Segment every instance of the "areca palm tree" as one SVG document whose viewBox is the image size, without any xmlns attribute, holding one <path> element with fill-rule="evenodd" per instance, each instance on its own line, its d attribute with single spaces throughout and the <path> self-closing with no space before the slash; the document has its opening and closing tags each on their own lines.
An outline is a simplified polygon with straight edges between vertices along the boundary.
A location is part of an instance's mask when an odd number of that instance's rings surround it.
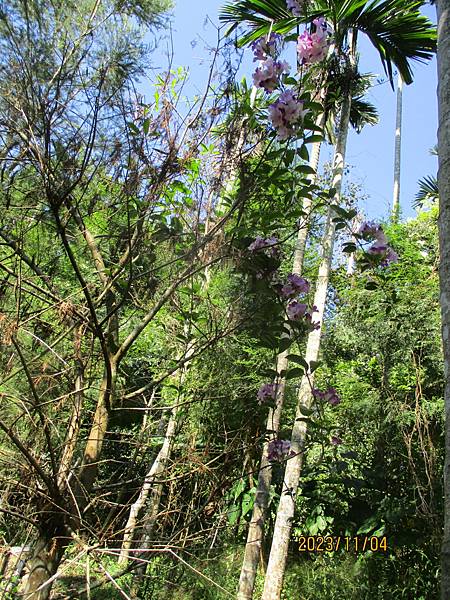
<svg viewBox="0 0 450 600">
<path fill-rule="evenodd" d="M 254 506 L 249 526 L 239 586 L 239 600 L 246 600 L 252 597 L 264 535 L 264 523 L 270 491 L 272 475 L 272 466 L 267 457 L 268 447 L 268 439 L 263 446 Z M 363 77 L 355 83 L 355 93 L 351 101 L 349 120 L 352 127 L 359 133 L 366 124 L 372 125 L 378 123 L 378 114 L 375 107 L 363 98 L 364 93 L 368 87 L 370 78 Z M 336 145 L 335 125 L 340 113 L 341 108 L 338 94 L 325 94 L 326 107 L 324 112 L 319 115 L 316 124 L 322 128 L 327 138 L 332 144 Z M 308 221 L 312 206 L 312 200 L 307 194 L 303 199 L 304 224 L 298 230 L 293 260 L 292 273 L 302 274 L 304 256 L 308 230 Z M 269 410 L 266 428 L 268 438 L 276 438 L 279 431 L 286 387 L 284 377 L 278 383 L 276 405 Z M 312 146 L 309 163 L 310 167 L 317 173 L 320 154 L 321 142 L 317 140 Z M 278 373 L 286 372 L 289 362 L 288 358 L 289 350 L 287 349 L 278 355 L 276 369 Z M 327 230 L 335 226 L 329 213 L 327 221 Z M 312 173 L 309 177 L 309 183 L 314 184 L 316 175 Z M 342 142 L 338 151 L 342 154 Z M 289 330 L 289 321 L 285 324 Z"/>
<path fill-rule="evenodd" d="M 401 161 L 401 139 L 402 117 L 402 95 L 403 81 L 401 75 L 398 73 L 397 88 L 396 117 L 395 134 L 394 168 L 394 183 L 393 194 L 392 217 L 392 221 L 397 224 L 400 212 L 400 183 Z"/>
<path fill-rule="evenodd" d="M 392 84 L 393 66 L 397 68 L 404 82 L 408 84 L 412 82 L 411 60 L 425 61 L 430 59 L 435 48 L 436 35 L 429 20 L 418 12 L 422 2 L 406 0 L 372 0 L 317 0 L 310 5 L 309 16 L 294 18 L 287 8 L 284 0 L 241 0 L 225 6 L 221 18 L 231 24 L 230 33 L 240 24 L 246 24 L 249 29 L 240 41 L 242 45 L 268 32 L 269 28 L 280 33 L 289 33 L 301 23 L 321 15 L 333 25 L 336 53 L 342 56 L 346 50 L 349 56 L 346 84 L 343 89 L 334 165 L 333 186 L 336 190 L 334 203 L 339 205 L 347 136 L 349 126 L 352 88 L 351 81 L 356 75 L 356 45 L 358 32 L 365 34 L 378 52 L 384 68 Z M 292 432 L 291 445 L 294 455 L 286 464 L 284 489 L 280 500 L 262 600 L 276 600 L 280 598 L 296 495 L 302 464 L 302 449 L 306 434 L 306 425 L 302 415 L 302 407 L 308 407 L 311 401 L 311 383 L 313 375 L 302 379 L 298 399 L 297 417 Z M 334 224 L 330 210 L 328 216 L 314 304 L 319 308 L 319 319 L 322 323 L 334 242 Z M 250 565 L 244 561 L 244 566 L 241 575 L 239 599 L 251 598 L 257 564 Z M 320 348 L 320 332 L 314 331 L 309 335 L 305 359 L 310 362 L 317 360 Z"/>
</svg>

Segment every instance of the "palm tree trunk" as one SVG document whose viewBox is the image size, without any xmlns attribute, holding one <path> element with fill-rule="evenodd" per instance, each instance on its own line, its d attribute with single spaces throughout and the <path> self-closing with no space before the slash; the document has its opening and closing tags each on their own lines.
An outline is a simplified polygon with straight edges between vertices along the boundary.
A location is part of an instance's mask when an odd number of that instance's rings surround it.
<svg viewBox="0 0 450 600">
<path fill-rule="evenodd" d="M 313 382 L 314 374 L 303 377 L 298 395 L 298 402 L 296 418 L 292 431 L 291 446 L 294 456 L 287 461 L 286 466 L 282 492 L 277 514 L 262 600 L 280 600 L 282 585 L 287 558 L 290 535 L 294 513 L 295 501 L 303 459 L 303 448 L 306 435 L 307 424 L 301 411 L 302 407 L 309 407 L 311 400 L 311 387 Z M 322 327 L 328 283 L 331 267 L 335 233 L 335 225 L 332 220 L 334 216 L 331 208 L 328 213 L 323 245 L 322 260 L 319 270 L 314 301 L 319 313 L 315 318 Z M 336 190 L 334 202 L 339 204 L 349 122 L 351 99 L 350 90 L 344 98 L 342 104 L 340 121 L 333 166 L 333 186 Z M 311 332 L 308 337 L 305 359 L 309 363 L 317 360 L 320 348 L 321 328 Z"/>
<path fill-rule="evenodd" d="M 312 204 L 312 200 L 308 197 L 304 197 L 302 207 L 304 215 L 304 226 L 299 229 L 297 237 L 293 263 L 293 273 L 301 274 L 303 266 L 306 243 L 308 232 L 308 227 Z M 315 181 L 320 157 L 320 153 L 322 142 L 316 142 L 312 145 L 309 164 L 314 170 L 316 174 L 309 176 L 309 182 L 314 183 Z M 325 113 L 321 113 L 315 124 L 322 128 L 325 124 Z"/>
<path fill-rule="evenodd" d="M 438 154 L 439 158 L 438 181 L 440 210 L 439 223 L 440 251 L 440 298 L 442 321 L 442 332 L 444 357 L 445 389 L 444 393 L 446 422 L 445 427 L 444 501 L 444 530 L 441 553 L 441 596 L 442 600 L 450 599 L 450 0 L 437 0 L 438 33 Z"/>
<path fill-rule="evenodd" d="M 267 458 L 269 439 L 263 446 L 256 493 L 252 516 L 249 526 L 238 588 L 238 600 L 251 600 L 253 593 L 264 536 L 264 525 L 269 496 L 272 473 L 271 464 Z M 308 197 L 303 199 L 303 208 L 305 224 L 298 231 L 293 261 L 293 273 L 301 274 L 302 270 L 308 229 L 308 222 L 311 210 L 311 201 Z M 278 434 L 285 393 L 285 381 L 281 380 L 277 392 L 276 407 L 270 409 L 265 430 L 270 433 L 270 439 L 275 438 Z M 309 164 L 317 172 L 320 155 L 321 142 L 315 142 L 312 147 Z M 277 362 L 277 373 L 286 370 L 288 365 L 288 349 L 278 355 Z M 319 118 L 317 124 L 322 127 L 324 123 L 324 113 Z M 312 184 L 315 179 L 315 175 L 311 175 L 309 179 Z"/>
<path fill-rule="evenodd" d="M 403 81 L 399 72 L 398 77 L 396 115 L 395 143 L 394 166 L 394 179 L 393 198 L 392 219 L 393 223 L 397 223 L 399 218 L 400 210 L 400 184 L 401 162 L 401 139 L 402 117 L 402 95 Z"/>
</svg>

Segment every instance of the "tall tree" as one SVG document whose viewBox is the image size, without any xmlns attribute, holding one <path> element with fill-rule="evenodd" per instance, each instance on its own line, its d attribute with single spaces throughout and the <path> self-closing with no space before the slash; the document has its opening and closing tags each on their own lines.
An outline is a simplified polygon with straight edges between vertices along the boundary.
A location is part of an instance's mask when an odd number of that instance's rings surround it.
<svg viewBox="0 0 450 600">
<path fill-rule="evenodd" d="M 438 175 L 439 205 L 440 209 L 439 220 L 440 254 L 440 300 L 442 320 L 442 333 L 444 356 L 445 389 L 444 393 L 445 405 L 445 455 L 444 478 L 444 531 L 442 545 L 441 574 L 441 599 L 445 600 L 450 597 L 450 0 L 437 0 L 438 33 L 438 51 L 437 55 L 438 73 L 438 152 L 439 162 Z"/>
<path fill-rule="evenodd" d="M 392 216 L 393 222 L 397 222 L 399 218 L 400 208 L 400 187 L 401 165 L 401 144 L 402 122 L 402 107 L 403 85 L 402 77 L 398 73 L 397 84 L 396 111 L 395 138 L 394 159 L 394 182 L 393 193 Z"/>
<path fill-rule="evenodd" d="M 118 402 L 128 396 L 126 366 L 137 340 L 149 335 L 157 316 L 170 301 L 177 307 L 177 290 L 204 266 L 204 251 L 224 221 L 218 221 L 205 236 L 198 216 L 204 213 L 200 198 L 192 199 L 187 184 L 198 185 L 200 164 L 193 159 L 213 121 L 199 128 L 199 116 L 204 104 L 184 121 L 173 123 L 174 106 L 164 91 L 176 84 L 173 76 L 160 83 L 154 114 L 134 99 L 133 79 L 144 71 L 146 50 L 137 21 L 152 24 L 166 2 L 121 3 L 121 13 L 115 2 L 55 3 L 18 1 L 0 5 L 1 170 L 0 268 L 10 282 L 1 296 L 0 332 L 3 358 L 6 354 L 14 370 L 2 383 L 2 393 L 13 401 L 0 417 L 1 441 L 10 449 L 17 466 L 30 474 L 27 487 L 16 473 L 20 494 L 27 494 L 23 519 L 35 528 L 27 576 L 20 591 L 32 600 L 46 600 L 67 545 L 82 532 L 98 532 L 104 510 L 102 486 L 94 487 L 99 478 L 105 481 L 109 433 Z M 170 345 L 158 355 L 159 377 L 165 379 L 189 360 Z M 193 357 L 224 332 L 212 329 L 198 332 Z M 241 197 L 226 212 L 228 219 L 241 201 Z M 144 392 L 156 384 L 148 374 Z M 95 528 L 91 528 L 93 513 L 99 510 Z M 180 187 L 187 202 L 179 206 Z"/>
<path fill-rule="evenodd" d="M 266 442 L 263 446 L 252 516 L 250 521 L 240 578 L 238 596 L 240 600 L 246 600 L 252 597 L 264 540 L 264 527 L 270 494 L 270 489 L 272 478 L 272 466 L 267 456 L 270 439 L 275 439 L 279 432 L 286 388 L 286 382 L 285 377 L 281 377 L 277 384 L 276 406 L 269 409 L 266 426 L 267 438 Z M 301 225 L 297 233 L 292 265 L 292 273 L 298 275 L 302 274 L 310 219 L 314 206 L 312 199 L 308 193 L 303 199 L 302 207 L 303 215 Z M 359 132 L 366 123 L 373 124 L 377 122 L 377 113 L 375 108 L 369 103 L 362 101 L 359 92 L 352 99 L 350 119 L 352 126 Z M 329 137 L 335 141 L 334 130 L 336 115 L 340 109 L 340 98 L 333 94 L 335 102 L 327 101 L 326 112 L 321 112 L 315 124 L 322 129 L 331 131 Z M 314 172 L 307 177 L 310 185 L 315 185 L 322 141 L 316 141 L 312 146 L 309 159 L 309 166 Z M 276 368 L 277 373 L 285 373 L 289 365 L 289 348 L 278 354 Z M 327 89 L 333 87 L 330 80 L 321 90 L 324 102 L 327 95 Z M 289 328 L 288 318 L 285 326 Z M 327 114 L 329 122 L 325 123 Z"/>
<path fill-rule="evenodd" d="M 290 536 L 295 506 L 295 501 L 303 460 L 303 449 L 306 441 L 307 425 L 304 415 L 309 409 L 312 398 L 311 393 L 314 377 L 314 370 L 311 365 L 318 361 L 328 285 L 331 270 L 335 233 L 334 210 L 328 209 L 327 217 L 321 250 L 322 255 L 316 282 L 314 301 L 317 311 L 314 315 L 314 319 L 320 327 L 309 334 L 305 354 L 305 360 L 311 367 L 311 371 L 302 378 L 298 395 L 298 403 L 295 420 L 291 436 L 291 451 L 294 455 L 287 461 L 277 513 L 262 600 L 274 600 L 280 598 Z M 347 92 L 343 99 L 339 122 L 339 127 L 333 163 L 333 186 L 335 190 L 334 203 L 340 205 L 343 173 L 344 169 L 351 100 L 351 93 Z"/>
<path fill-rule="evenodd" d="M 407 83 L 413 81 L 408 59 L 424 60 L 429 59 L 434 48 L 435 35 L 428 20 L 420 15 L 418 2 L 402 3 L 402 21 L 399 12 L 400 2 L 387 1 L 364 5 L 360 3 L 316 2 L 310 9 L 310 17 L 322 15 L 334 25 L 334 40 L 338 53 L 342 54 L 349 31 L 352 35 L 353 57 L 356 53 L 356 40 L 358 31 L 366 33 L 378 52 L 392 84 L 392 64 L 396 65 Z M 263 600 L 274 600 L 280 597 L 296 494 L 301 469 L 302 449 L 307 426 L 302 418 L 302 408 L 310 406 L 312 374 L 303 379 L 299 394 L 298 412 L 291 439 L 294 457 L 287 462 L 285 478 L 287 488 L 281 496 L 263 595 Z M 243 0 L 224 7 L 223 19 L 235 23 L 245 21 L 255 30 L 243 38 L 247 41 L 267 30 L 267 20 L 271 20 L 272 30 L 285 33 L 291 30 L 294 24 L 307 18 L 293 19 L 284 2 L 271 3 Z M 346 88 L 343 94 L 339 132 L 334 164 L 333 184 L 336 189 L 335 204 L 340 203 L 340 192 L 351 103 L 351 87 L 350 82 L 355 75 L 354 63 L 350 62 Z M 323 318 L 334 240 L 334 215 L 329 211 L 324 239 L 323 256 L 314 303 L 318 309 L 320 323 Z M 306 361 L 317 361 L 320 348 L 320 333 L 316 331 L 309 335 Z M 254 575 L 255 565 L 253 560 L 253 572 L 244 559 L 245 573 L 243 568 L 240 588 L 247 582 L 241 598 L 250 598 L 251 579 Z"/>
</svg>

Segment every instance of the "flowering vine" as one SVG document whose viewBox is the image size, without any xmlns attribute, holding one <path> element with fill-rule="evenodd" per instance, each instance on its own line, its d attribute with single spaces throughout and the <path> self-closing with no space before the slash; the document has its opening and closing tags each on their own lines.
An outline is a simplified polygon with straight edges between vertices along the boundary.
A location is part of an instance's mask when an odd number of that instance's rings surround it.
<svg viewBox="0 0 450 600">
<path fill-rule="evenodd" d="M 283 43 L 283 38 L 280 34 L 272 33 L 268 36 L 263 36 L 259 38 L 251 44 L 251 48 L 254 54 L 254 61 L 258 60 L 262 61 L 269 57 L 276 58 L 280 51 Z"/>
<path fill-rule="evenodd" d="M 267 456 L 269 461 L 281 461 L 287 457 L 290 451 L 291 445 L 290 441 L 276 439 L 269 442 L 268 447 L 268 452 Z"/>
<path fill-rule="evenodd" d="M 289 73 L 290 67 L 286 61 L 275 61 L 272 57 L 268 57 L 262 62 L 253 75 L 253 82 L 256 87 L 261 87 L 267 91 L 265 92 L 273 92 L 279 85 L 280 76 L 284 73 Z"/>
<path fill-rule="evenodd" d="M 387 266 L 391 263 L 398 262 L 398 254 L 388 245 L 388 241 L 381 225 L 371 221 L 367 221 L 362 224 L 358 232 L 361 239 L 365 241 L 374 240 L 371 246 L 366 250 L 369 255 L 380 257 L 380 266 Z"/>
<path fill-rule="evenodd" d="M 341 400 L 334 387 L 329 387 L 326 391 L 322 391 L 315 387 L 312 391 L 313 397 L 323 402 L 327 402 L 333 406 L 340 404 Z"/>
<path fill-rule="evenodd" d="M 260 404 L 262 404 L 275 399 L 277 394 L 278 388 L 278 384 L 274 383 L 268 383 L 261 385 L 257 395 Z"/>
<path fill-rule="evenodd" d="M 295 133 L 295 128 L 299 120 L 302 120 L 309 111 L 303 108 L 304 104 L 290 89 L 281 94 L 275 102 L 269 106 L 269 114 L 271 122 L 277 133 L 278 140 L 286 140 Z"/>
<path fill-rule="evenodd" d="M 315 32 L 311 33 L 306 30 L 298 37 L 297 44 L 297 51 L 300 64 L 308 66 L 322 61 L 327 55 L 330 43 L 330 39 L 327 25 L 323 17 L 313 19 L 313 23 L 315 26 Z"/>
<path fill-rule="evenodd" d="M 280 243 L 277 238 L 273 236 L 269 238 L 262 238 L 261 236 L 257 236 L 253 242 L 247 247 L 250 252 L 256 252 L 260 250 L 266 250 L 269 256 L 278 256 L 280 252 L 278 244 Z"/>
<path fill-rule="evenodd" d="M 285 76 L 291 71 L 288 62 L 278 59 L 283 45 L 283 38 L 279 34 L 271 33 L 252 42 L 251 48 L 258 65 L 252 77 L 255 87 L 264 89 L 268 93 L 279 92 L 268 106 L 268 119 L 279 141 L 288 140 L 302 132 L 305 117 L 309 111 L 306 95 L 302 97 L 297 88 L 288 88 L 292 83 L 296 86 L 295 80 Z M 266 278 L 284 305 L 288 335 L 283 337 L 279 344 L 279 352 L 286 350 L 302 334 L 320 329 L 320 323 L 313 320 L 313 313 L 318 311 L 316 306 L 309 307 L 305 297 L 310 291 L 310 283 L 297 273 L 289 273 L 282 282 L 277 275 L 281 259 L 280 242 L 275 236 L 267 237 L 257 236 L 247 247 L 248 252 L 260 255 L 265 261 L 263 269 L 256 272 L 256 279 Z M 256 395 L 259 405 L 276 406 L 282 381 L 305 375 L 308 379 L 315 405 L 313 411 L 307 405 L 305 415 L 322 414 L 324 406 L 336 407 L 342 400 L 334 387 L 323 390 L 314 387 L 308 375 L 318 366 L 306 362 L 301 356 L 289 355 L 288 359 L 299 365 L 275 374 L 275 380 L 262 383 Z M 307 68 L 324 60 L 328 54 L 332 41 L 330 29 L 323 16 L 312 20 L 312 25 L 298 36 L 296 49 L 299 65 Z M 381 226 L 371 222 L 366 222 L 355 237 L 372 244 L 366 249 L 368 255 L 379 257 L 379 264 L 384 266 L 399 259 L 389 244 Z M 275 438 L 268 443 L 267 457 L 269 461 L 281 461 L 290 456 L 290 441 Z M 304 0 L 286 0 L 286 7 L 296 18 L 304 14 Z M 333 446 L 340 446 L 343 442 L 337 434 L 328 438 Z"/>
<path fill-rule="evenodd" d="M 294 273 L 287 276 L 287 283 L 282 286 L 281 291 L 281 295 L 285 298 L 291 298 L 297 295 L 302 294 L 307 294 L 310 289 L 310 285 L 308 281 L 302 277 Z"/>
</svg>

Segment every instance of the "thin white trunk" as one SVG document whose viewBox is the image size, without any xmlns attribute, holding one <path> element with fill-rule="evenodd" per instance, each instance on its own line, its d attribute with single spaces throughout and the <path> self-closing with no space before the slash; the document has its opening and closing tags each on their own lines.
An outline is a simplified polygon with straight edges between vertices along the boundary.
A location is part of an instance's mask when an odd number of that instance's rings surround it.
<svg viewBox="0 0 450 600">
<path fill-rule="evenodd" d="M 129 516 L 124 531 L 124 535 L 118 563 L 123 564 L 127 563 L 131 547 L 134 539 L 139 517 L 145 506 L 150 495 L 151 497 L 151 511 L 152 513 L 158 510 L 162 486 L 158 479 L 165 470 L 169 459 L 178 423 L 180 397 L 173 408 L 166 429 L 164 440 L 158 454 L 146 475 L 138 497 L 135 502 L 131 505 Z M 194 345 L 189 343 L 186 353 L 187 361 L 182 368 L 179 379 L 180 387 L 183 385 L 189 364 L 189 360 L 194 352 Z M 189 329 L 187 324 L 184 329 L 185 336 L 189 334 Z"/>
<path fill-rule="evenodd" d="M 304 222 L 302 227 L 298 231 L 293 263 L 293 273 L 299 274 L 302 272 L 307 239 L 309 222 L 312 206 L 312 200 L 306 196 L 303 200 L 302 209 L 304 214 L 303 219 Z M 312 145 L 309 164 L 316 173 L 315 175 L 309 175 L 309 181 L 313 184 L 315 181 L 319 163 L 321 146 L 322 142 L 316 142 Z M 324 128 L 325 122 L 325 115 L 323 112 L 317 120 L 316 125 Z"/>
<path fill-rule="evenodd" d="M 296 417 L 292 431 L 291 442 L 291 450 L 295 455 L 286 462 L 284 482 L 277 513 L 271 549 L 263 593 L 261 600 L 280 600 L 282 585 L 286 563 L 296 497 L 302 465 L 304 441 L 306 436 L 307 424 L 301 411 L 302 407 L 309 407 L 311 400 L 311 386 L 314 378 L 314 374 L 302 378 L 298 398 Z M 305 360 L 309 363 L 318 359 L 320 347 L 321 333 L 325 307 L 328 283 L 331 267 L 335 233 L 335 225 L 332 220 L 334 216 L 333 212 L 329 209 L 325 230 L 321 263 L 318 275 L 314 303 L 319 311 L 314 314 L 315 320 L 321 325 L 320 329 L 312 331 L 308 337 Z M 334 204 L 340 204 L 342 178 L 344 165 L 351 101 L 350 91 L 343 100 L 333 167 L 333 186 L 336 190 Z"/>
<path fill-rule="evenodd" d="M 276 405 L 274 409 L 270 409 L 266 426 L 266 432 L 270 432 L 267 440 L 263 446 L 256 493 L 252 516 L 249 526 L 243 562 L 240 576 L 237 600 L 251 600 L 254 588 L 264 536 L 264 525 L 270 490 L 272 474 L 271 464 L 267 458 L 269 440 L 277 437 L 284 400 L 285 390 L 285 381 L 281 380 L 277 393 Z M 298 231 L 293 261 L 293 273 L 301 274 L 302 270 L 308 229 L 308 222 L 311 210 L 311 201 L 308 197 L 303 199 L 304 225 Z M 317 172 L 320 155 L 321 142 L 315 142 L 312 147 L 309 164 Z M 287 351 L 283 351 L 277 358 L 277 372 L 279 373 L 288 368 Z M 317 124 L 322 127 L 324 123 L 323 113 L 318 119 Z M 312 184 L 315 180 L 315 175 L 311 175 L 309 179 Z"/>
<path fill-rule="evenodd" d="M 439 162 L 438 179 L 440 212 L 439 219 L 440 254 L 440 299 L 442 322 L 442 333 L 444 356 L 445 389 L 444 393 L 446 422 L 445 427 L 444 501 L 444 530 L 441 554 L 441 596 L 442 600 L 450 599 L 450 0 L 437 0 L 438 35 L 438 150 Z"/>
<path fill-rule="evenodd" d="M 73 404 L 71 418 L 67 429 L 66 436 L 58 470 L 57 483 L 59 489 L 64 489 L 71 471 L 72 460 L 78 440 L 82 419 L 82 412 L 84 396 L 83 390 L 84 386 L 83 368 L 82 365 L 78 365 L 78 371 L 75 382 L 75 388 L 73 396 Z"/>
<path fill-rule="evenodd" d="M 398 77 L 397 93 L 396 116 L 395 143 L 394 166 L 394 181 L 393 194 L 392 217 L 392 221 L 397 224 L 400 212 L 400 185 L 401 163 L 401 140 L 402 118 L 402 95 L 403 81 L 399 72 Z"/>
<path fill-rule="evenodd" d="M 170 456 L 171 447 L 177 426 L 178 407 L 174 407 L 171 413 L 169 421 L 167 425 L 164 441 L 159 451 L 157 456 L 147 474 L 137 499 L 131 506 L 129 516 L 125 528 L 122 546 L 118 562 L 120 564 L 124 564 L 128 561 L 130 549 L 133 541 L 138 519 L 147 501 L 149 495 L 153 490 L 154 487 L 159 485 L 157 481 L 159 477 L 164 471 Z"/>
</svg>

